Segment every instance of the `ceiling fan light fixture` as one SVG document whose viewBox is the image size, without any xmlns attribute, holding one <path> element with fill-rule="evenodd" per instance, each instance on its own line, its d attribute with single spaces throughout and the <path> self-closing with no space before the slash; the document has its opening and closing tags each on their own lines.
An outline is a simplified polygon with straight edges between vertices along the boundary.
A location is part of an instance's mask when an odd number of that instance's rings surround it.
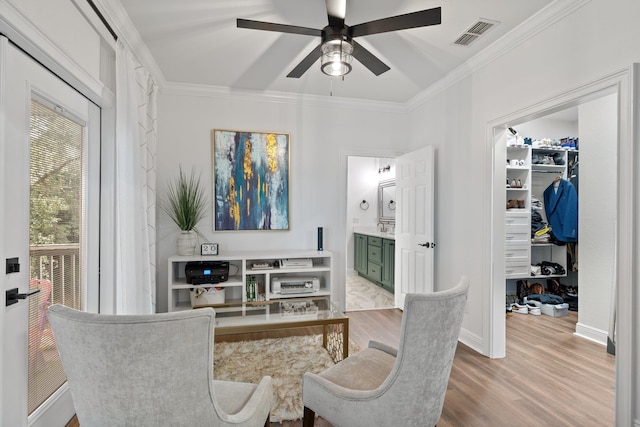
<svg viewBox="0 0 640 427">
<path fill-rule="evenodd" d="M 346 40 L 338 39 L 333 39 L 325 42 L 322 46 L 321 69 L 324 74 L 331 76 L 342 76 L 348 74 L 352 69 L 351 65 L 353 49 L 353 45 Z"/>
</svg>

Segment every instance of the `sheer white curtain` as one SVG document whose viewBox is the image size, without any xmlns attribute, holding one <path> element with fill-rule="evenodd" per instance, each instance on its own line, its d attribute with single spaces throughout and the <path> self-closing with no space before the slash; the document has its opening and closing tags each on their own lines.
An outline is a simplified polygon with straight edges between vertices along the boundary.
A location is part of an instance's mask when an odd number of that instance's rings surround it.
<svg viewBox="0 0 640 427">
<path fill-rule="evenodd" d="M 116 50 L 116 133 L 113 182 L 114 232 L 113 238 L 115 310 L 116 314 L 143 314 L 155 312 L 155 236 L 156 134 L 156 104 L 157 86 L 150 75 L 138 62 L 124 43 L 118 40 Z"/>
</svg>

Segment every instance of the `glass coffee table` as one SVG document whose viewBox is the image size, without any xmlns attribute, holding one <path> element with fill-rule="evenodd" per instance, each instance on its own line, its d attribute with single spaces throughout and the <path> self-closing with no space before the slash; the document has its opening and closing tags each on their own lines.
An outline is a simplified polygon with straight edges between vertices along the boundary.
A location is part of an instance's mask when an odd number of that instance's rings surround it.
<svg viewBox="0 0 640 427">
<path fill-rule="evenodd" d="M 323 345 L 328 351 L 336 363 L 348 356 L 348 317 L 335 306 L 328 296 L 319 296 L 321 297 L 292 298 L 266 301 L 240 302 L 210 305 L 197 305 L 192 308 L 213 307 L 216 312 L 216 318 L 215 335 L 223 335 L 315 326 L 323 326 Z"/>
</svg>

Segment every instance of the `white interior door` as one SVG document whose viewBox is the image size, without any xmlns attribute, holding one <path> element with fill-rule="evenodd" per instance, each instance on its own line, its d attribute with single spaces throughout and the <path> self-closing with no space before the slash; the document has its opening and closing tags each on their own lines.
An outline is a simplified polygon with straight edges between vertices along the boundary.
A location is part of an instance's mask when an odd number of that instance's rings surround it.
<svg viewBox="0 0 640 427">
<path fill-rule="evenodd" d="M 20 270 L 2 275 L 3 296 L 8 289 L 17 288 L 19 293 L 25 294 L 37 287 L 41 292 L 10 305 L 2 304 L 0 323 L 2 342 L 0 373 L 2 388 L 0 404 L 0 426 L 64 426 L 75 413 L 57 356 L 50 331 L 46 329 L 46 305 L 57 302 L 83 309 L 96 306 L 98 281 L 98 221 L 97 212 L 99 192 L 95 190 L 99 184 L 99 108 L 2 37 L 0 37 L 0 121 L 0 157 L 2 164 L 0 183 L 0 259 L 14 258 Z M 67 236 L 76 233 L 74 244 L 58 245 L 57 237 L 49 243 L 34 242 L 30 218 L 33 211 L 34 165 L 41 171 L 36 180 L 45 181 L 73 162 L 79 178 L 76 188 L 81 200 L 77 206 L 62 208 L 71 215 L 77 215 L 75 231 L 65 230 Z M 68 131 L 67 127 L 53 129 L 60 117 L 76 125 L 78 149 L 57 167 L 50 166 L 56 159 L 46 157 L 67 152 L 69 146 L 58 143 Z M 34 403 L 32 391 L 34 383 L 41 385 L 51 379 L 49 365 L 58 363 L 57 385 L 40 394 L 41 401 Z M 40 194 L 44 194 L 45 206 L 54 191 L 62 192 L 66 189 L 59 179 L 56 185 L 40 187 Z M 44 144 L 44 152 L 35 157 L 32 149 L 34 140 L 52 141 L 48 147 L 55 147 L 57 153 L 50 152 Z M 33 313 L 39 320 L 40 329 L 33 329 Z M 65 246 L 66 255 L 53 253 Z M 74 251 L 73 261 L 67 261 L 69 251 Z M 41 119 L 47 123 L 41 126 L 34 121 Z M 37 156 L 43 162 L 39 163 L 33 161 Z M 57 288 L 58 284 L 66 281 L 66 285 Z M 34 371 L 43 378 L 35 379 Z M 49 282 L 46 288 L 39 282 Z M 53 219 L 54 226 L 60 218 Z"/>
<path fill-rule="evenodd" d="M 404 308 L 404 300 L 407 293 L 419 293 L 434 292 L 433 281 L 434 253 L 435 248 L 434 235 L 434 151 L 432 145 L 404 155 L 396 159 L 396 240 L 395 299 L 396 307 Z"/>
</svg>

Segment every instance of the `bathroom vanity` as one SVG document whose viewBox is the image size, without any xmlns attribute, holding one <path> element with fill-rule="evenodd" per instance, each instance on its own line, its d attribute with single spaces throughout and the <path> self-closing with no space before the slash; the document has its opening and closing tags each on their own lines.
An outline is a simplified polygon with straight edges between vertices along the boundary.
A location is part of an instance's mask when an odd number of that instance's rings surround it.
<svg viewBox="0 0 640 427">
<path fill-rule="evenodd" d="M 395 272 L 394 268 L 395 256 L 395 238 L 394 234 L 387 232 L 359 230 L 354 232 L 354 268 L 359 275 L 393 293 L 394 291 L 394 276 Z"/>
</svg>

